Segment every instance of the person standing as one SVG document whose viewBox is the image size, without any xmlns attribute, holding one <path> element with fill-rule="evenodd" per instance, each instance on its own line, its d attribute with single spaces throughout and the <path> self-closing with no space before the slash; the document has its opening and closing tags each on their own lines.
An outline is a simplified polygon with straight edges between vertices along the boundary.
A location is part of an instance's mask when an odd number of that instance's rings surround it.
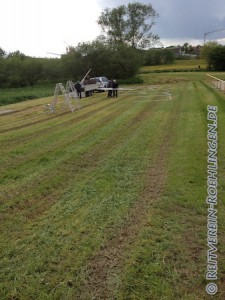
<svg viewBox="0 0 225 300">
<path fill-rule="evenodd" d="M 81 99 L 82 98 L 81 91 L 82 87 L 79 81 L 75 84 L 75 88 L 77 92 L 79 98 Z"/>
<path fill-rule="evenodd" d="M 108 98 L 112 97 L 112 92 L 113 84 L 113 80 L 109 80 L 108 85 L 109 90 L 108 91 Z"/>
<path fill-rule="evenodd" d="M 119 86 L 117 81 L 118 80 L 114 79 L 112 84 L 113 92 L 113 97 L 118 97 L 118 86 Z"/>
</svg>

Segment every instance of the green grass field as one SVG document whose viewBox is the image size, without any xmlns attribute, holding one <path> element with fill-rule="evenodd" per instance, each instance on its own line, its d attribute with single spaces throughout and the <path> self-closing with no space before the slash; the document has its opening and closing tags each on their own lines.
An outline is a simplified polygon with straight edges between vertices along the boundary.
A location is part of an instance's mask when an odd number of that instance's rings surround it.
<svg viewBox="0 0 225 300">
<path fill-rule="evenodd" d="M 175 62 L 171 64 L 165 64 L 153 66 L 147 66 L 141 67 L 140 71 L 138 72 L 142 73 L 157 72 L 155 71 L 161 72 L 166 71 L 164 72 L 171 71 L 196 71 L 201 71 L 206 69 L 207 67 L 207 63 L 205 59 L 183 59 L 181 60 L 175 60 Z"/>
<path fill-rule="evenodd" d="M 181 73 L 173 74 L 143 74 L 144 85 L 134 86 L 135 91 L 121 91 L 118 98 L 108 99 L 106 93 L 96 93 L 91 97 L 82 99 L 82 108 L 72 113 L 64 107 L 62 96 L 58 100 L 56 112 L 51 114 L 44 113 L 44 106 L 52 101 L 52 97 L 39 99 L 3 106 L 0 111 L 12 111 L 0 116 L 0 133 L 1 165 L 0 182 L 1 186 L 0 203 L 0 299 L 85 299 L 144 299 L 148 300 L 169 299 L 225 299 L 225 225 L 224 221 L 225 207 L 225 95 L 212 87 L 204 73 Z M 218 265 L 217 294 L 211 297 L 206 293 L 207 251 L 207 154 L 207 105 L 218 106 L 218 206 Z"/>
<path fill-rule="evenodd" d="M 52 95 L 54 92 L 55 84 L 47 84 L 43 85 L 38 85 L 30 87 L 18 88 L 8 88 L 0 89 L 0 107 L 9 104 L 11 104 L 24 101 L 26 100 L 30 100 L 44 97 Z"/>
</svg>

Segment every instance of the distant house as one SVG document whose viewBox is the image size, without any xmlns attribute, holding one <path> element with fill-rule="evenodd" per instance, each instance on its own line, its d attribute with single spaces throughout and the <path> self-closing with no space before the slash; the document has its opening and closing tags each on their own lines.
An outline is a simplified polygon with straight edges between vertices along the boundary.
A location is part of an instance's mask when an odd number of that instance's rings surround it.
<svg viewBox="0 0 225 300">
<path fill-rule="evenodd" d="M 202 46 L 200 45 L 198 45 L 194 47 L 194 54 L 198 56 L 199 58 L 200 55 Z"/>
<path fill-rule="evenodd" d="M 181 46 L 177 45 L 179 46 L 170 46 L 165 48 L 168 49 L 174 52 L 176 58 L 177 57 L 182 55 L 182 53 Z"/>
<path fill-rule="evenodd" d="M 185 50 L 183 46 L 177 45 L 179 46 L 172 46 L 165 48 L 174 52 L 176 58 L 180 56 L 184 56 L 192 58 L 196 58 L 200 56 L 201 47 L 200 45 L 196 46 L 188 45 L 189 47 Z"/>
</svg>

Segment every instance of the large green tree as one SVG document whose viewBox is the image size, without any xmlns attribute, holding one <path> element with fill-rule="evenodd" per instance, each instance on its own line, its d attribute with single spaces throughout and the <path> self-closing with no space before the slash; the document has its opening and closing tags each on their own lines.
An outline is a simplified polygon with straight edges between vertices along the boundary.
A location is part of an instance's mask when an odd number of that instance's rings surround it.
<svg viewBox="0 0 225 300">
<path fill-rule="evenodd" d="M 112 44 L 104 43 L 96 39 L 95 41 L 87 43 L 80 43 L 78 46 L 62 57 L 62 61 L 63 67 L 67 76 L 74 80 L 83 78 L 81 77 L 91 68 L 92 70 L 90 75 L 93 77 L 98 76 L 117 77 L 115 78 L 123 79 L 133 77 L 137 72 L 141 65 L 141 59 L 138 50 L 134 49 L 130 46 L 123 43 L 119 44 Z"/>
<path fill-rule="evenodd" d="M 215 47 L 211 52 L 209 56 L 210 60 L 210 64 L 211 69 L 218 71 L 224 71 L 225 69 L 225 46 L 220 45 L 216 47 Z"/>
<path fill-rule="evenodd" d="M 135 3 L 130 3 L 126 6 L 122 5 L 112 9 L 106 8 L 101 14 L 98 20 L 98 24 L 101 26 L 102 30 L 105 35 L 106 39 L 110 42 L 119 44 L 124 43 L 128 44 L 134 48 L 148 48 L 159 40 L 159 37 L 151 32 L 152 27 L 155 23 L 155 20 L 158 15 L 154 8 L 153 8 L 151 4 L 144 4 L 137 2 L 133 2 Z"/>
<path fill-rule="evenodd" d="M 209 42 L 204 45 L 201 50 L 201 56 L 206 59 L 208 65 L 208 69 L 218 71 L 224 71 L 225 69 L 225 46 L 222 45 L 215 41 L 211 42 Z"/>
</svg>

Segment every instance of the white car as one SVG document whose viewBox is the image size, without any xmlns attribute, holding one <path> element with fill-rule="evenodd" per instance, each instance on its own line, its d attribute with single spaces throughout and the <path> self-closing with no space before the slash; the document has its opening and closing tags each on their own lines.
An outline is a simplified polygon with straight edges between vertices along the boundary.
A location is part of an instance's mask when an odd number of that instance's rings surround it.
<svg viewBox="0 0 225 300">
<path fill-rule="evenodd" d="M 90 79 L 96 81 L 96 84 L 97 82 L 99 88 L 107 88 L 108 86 L 109 79 L 108 81 L 107 77 L 102 76 L 98 77 L 95 77 Z"/>
</svg>

